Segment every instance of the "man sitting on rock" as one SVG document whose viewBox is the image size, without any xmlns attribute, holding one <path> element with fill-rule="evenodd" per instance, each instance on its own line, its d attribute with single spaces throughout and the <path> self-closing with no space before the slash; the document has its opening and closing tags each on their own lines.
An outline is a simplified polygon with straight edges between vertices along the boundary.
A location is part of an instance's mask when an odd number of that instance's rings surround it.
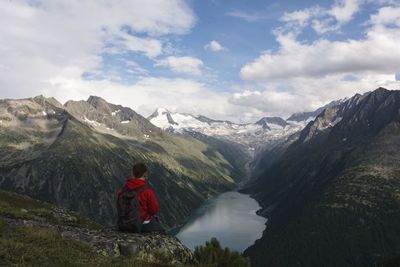
<svg viewBox="0 0 400 267">
<path fill-rule="evenodd" d="M 147 186 L 146 181 L 148 178 L 148 169 L 146 165 L 140 162 L 135 164 L 132 169 L 133 175 L 135 177 L 127 179 L 123 188 L 118 191 L 117 196 L 118 225 L 118 229 L 122 231 L 137 232 L 149 233 L 150 232 L 166 232 L 155 215 L 158 210 L 158 203 L 152 189 Z"/>
</svg>

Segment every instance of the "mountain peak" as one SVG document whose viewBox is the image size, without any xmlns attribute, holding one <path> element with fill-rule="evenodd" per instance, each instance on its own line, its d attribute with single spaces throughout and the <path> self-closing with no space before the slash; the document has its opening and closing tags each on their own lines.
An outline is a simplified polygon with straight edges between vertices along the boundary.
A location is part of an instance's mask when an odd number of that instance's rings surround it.
<svg viewBox="0 0 400 267">
<path fill-rule="evenodd" d="M 43 105 L 46 103 L 48 103 L 56 107 L 61 108 L 62 108 L 63 105 L 56 99 L 53 97 L 46 97 L 42 95 L 37 95 L 39 96 L 36 96 L 32 99 L 37 103 Z"/>
<path fill-rule="evenodd" d="M 160 108 L 157 108 L 155 112 L 158 112 L 159 114 L 170 113 L 170 111 L 166 108 L 162 107 L 158 107 Z"/>
<path fill-rule="evenodd" d="M 166 114 L 170 114 L 170 111 L 167 109 L 163 107 L 159 107 L 146 119 L 151 120 L 153 118 Z"/>
<path fill-rule="evenodd" d="M 101 102 L 109 103 L 106 100 L 101 97 L 92 95 L 91 94 L 87 100 L 88 103 L 92 105 L 96 105 L 94 104 Z"/>
<path fill-rule="evenodd" d="M 87 102 L 94 107 L 99 111 L 103 113 L 110 114 L 112 113 L 112 109 L 107 101 L 100 97 L 96 96 L 89 96 Z"/>
<path fill-rule="evenodd" d="M 173 119 L 171 115 L 171 112 L 167 109 L 162 107 L 158 107 L 147 119 L 150 121 L 152 121 L 153 125 L 155 120 L 159 121 L 163 121 L 165 120 L 170 124 L 175 125 L 179 125 Z M 160 126 L 159 124 L 158 126 Z"/>
<path fill-rule="evenodd" d="M 285 120 L 280 117 L 264 117 L 262 118 L 255 123 L 258 125 L 262 125 L 264 129 L 265 128 L 267 127 L 268 129 L 271 128 L 267 125 L 270 124 L 274 124 L 278 125 L 282 127 L 289 125 Z"/>
<path fill-rule="evenodd" d="M 391 91 L 383 87 L 379 87 L 375 90 L 374 91 L 374 92 L 379 91 Z"/>
<path fill-rule="evenodd" d="M 307 121 L 315 119 L 321 112 L 327 108 L 331 107 L 336 106 L 347 100 L 348 99 L 339 99 L 341 100 L 336 100 L 332 101 L 324 106 L 321 107 L 314 111 L 306 112 L 298 112 L 291 115 L 287 120 L 288 121 L 294 121 L 298 122 L 303 121 Z"/>
<path fill-rule="evenodd" d="M 217 120 L 211 119 L 207 117 L 202 115 L 198 115 L 197 117 L 196 115 L 196 119 L 197 119 L 202 122 L 208 123 L 209 124 L 217 122 L 217 123 L 221 123 L 225 122 L 229 124 L 234 124 L 231 122 L 227 121 Z"/>
</svg>

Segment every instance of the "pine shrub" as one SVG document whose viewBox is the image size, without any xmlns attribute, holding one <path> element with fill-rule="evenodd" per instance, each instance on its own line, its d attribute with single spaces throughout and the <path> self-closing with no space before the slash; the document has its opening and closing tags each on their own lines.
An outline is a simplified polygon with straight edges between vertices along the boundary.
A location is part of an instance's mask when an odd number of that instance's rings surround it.
<svg viewBox="0 0 400 267">
<path fill-rule="evenodd" d="M 219 242 L 216 238 L 212 238 L 211 240 L 206 242 L 204 246 L 197 246 L 194 252 L 194 256 L 197 262 L 201 265 L 220 267 L 249 267 L 250 263 L 249 259 L 244 257 L 238 252 L 232 251 L 228 248 L 222 248 Z"/>
</svg>

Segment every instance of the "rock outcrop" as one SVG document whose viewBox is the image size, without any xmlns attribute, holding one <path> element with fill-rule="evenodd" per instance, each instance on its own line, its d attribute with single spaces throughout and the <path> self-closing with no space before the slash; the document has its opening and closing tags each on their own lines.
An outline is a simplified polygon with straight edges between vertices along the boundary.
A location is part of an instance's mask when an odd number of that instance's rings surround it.
<svg viewBox="0 0 400 267">
<path fill-rule="evenodd" d="M 96 253 L 106 257 L 124 257 L 133 258 L 145 262 L 156 263 L 162 261 L 166 261 L 171 264 L 184 264 L 193 262 L 193 256 L 190 250 L 181 244 L 179 240 L 169 235 L 153 233 L 149 234 L 123 233 L 109 227 L 103 227 L 75 212 L 32 199 L 28 197 L 4 191 L 0 191 L 0 218 L 3 224 L 3 228 L 8 232 L 15 231 L 17 228 L 26 227 L 34 229 L 47 229 L 55 231 L 60 234 L 63 239 L 70 240 L 83 244 L 91 248 Z"/>
<path fill-rule="evenodd" d="M 63 238 L 70 239 L 81 242 L 89 246 L 95 251 L 105 256 L 116 257 L 120 256 L 133 257 L 149 262 L 157 262 L 159 255 L 171 259 L 171 263 L 179 263 L 181 264 L 193 262 L 193 257 L 192 252 L 186 247 L 176 238 L 166 234 L 161 234 L 153 233 L 147 234 L 127 233 L 123 233 L 111 228 L 91 229 L 73 226 L 52 224 L 40 218 L 34 219 L 20 219 L 4 218 L 7 229 L 12 229 L 13 227 L 24 226 L 45 228 L 58 230 Z M 75 221 L 75 217 L 68 217 Z"/>
</svg>

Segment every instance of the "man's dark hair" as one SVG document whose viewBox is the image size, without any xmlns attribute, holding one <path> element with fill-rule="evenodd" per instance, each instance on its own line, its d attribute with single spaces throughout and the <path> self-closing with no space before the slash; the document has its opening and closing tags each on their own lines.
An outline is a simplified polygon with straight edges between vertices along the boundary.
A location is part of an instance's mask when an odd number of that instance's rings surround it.
<svg viewBox="0 0 400 267">
<path fill-rule="evenodd" d="M 132 172 L 135 178 L 139 178 L 143 176 L 148 170 L 147 166 L 143 163 L 141 162 L 135 163 L 132 169 Z"/>
</svg>

